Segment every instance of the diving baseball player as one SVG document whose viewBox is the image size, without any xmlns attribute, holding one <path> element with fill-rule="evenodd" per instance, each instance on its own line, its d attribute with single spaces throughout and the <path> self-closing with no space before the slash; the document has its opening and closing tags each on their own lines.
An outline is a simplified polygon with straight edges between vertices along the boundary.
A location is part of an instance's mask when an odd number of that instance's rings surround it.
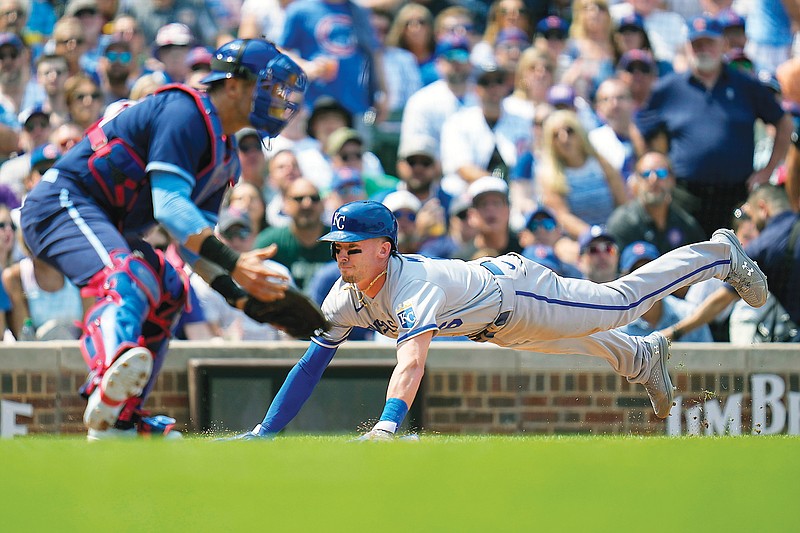
<svg viewBox="0 0 800 533">
<path fill-rule="evenodd" d="M 729 282 L 750 305 L 760 307 L 767 300 L 767 278 L 746 255 L 730 230 L 718 230 L 710 241 L 684 246 L 666 254 L 618 280 L 603 284 L 560 277 L 547 268 L 515 254 L 466 262 L 398 254 L 395 247 L 397 224 L 391 212 L 378 202 L 363 201 L 346 204 L 333 213 L 332 231 L 319 239 L 329 242 L 341 275 L 321 307 L 332 328 L 324 334 L 313 338 L 310 347 L 288 376 L 261 424 L 238 438 L 268 437 L 280 431 L 299 411 L 352 327 L 360 325 L 397 340 L 397 364 L 388 385 L 387 400 L 379 422 L 362 439 L 390 439 L 402 422 L 418 390 L 433 335 L 462 336 L 515 349 L 557 354 L 584 354 L 604 358 L 618 375 L 645 386 L 657 417 L 666 418 L 672 405 L 673 387 L 665 365 L 670 353 L 668 339 L 657 333 L 635 338 L 613 330 L 646 312 L 655 301 L 688 284 L 715 277 Z"/>
<path fill-rule="evenodd" d="M 233 133 L 244 127 L 254 126 L 267 136 L 276 137 L 297 109 L 290 94 L 305 90 L 305 76 L 299 67 L 267 40 L 238 40 L 222 45 L 213 56 L 210 74 L 202 80 L 209 90 L 201 93 L 183 85 L 171 85 L 89 128 L 85 137 L 48 171 L 27 198 L 21 212 L 23 235 L 33 254 L 55 266 L 98 302 L 86 314 L 80 349 L 91 371 L 81 392 L 88 400 L 84 421 L 91 439 L 141 432 L 168 432 L 171 424 L 141 416 L 140 407 L 152 387 L 163 362 L 172 328 L 185 304 L 188 281 L 140 236 L 159 222 L 179 241 L 196 270 L 234 305 L 245 305 L 240 286 L 251 296 L 266 302 L 281 299 L 286 289 L 279 275 L 262 265 L 262 260 L 273 254 L 267 249 L 238 254 L 214 237 L 212 227 L 226 189 L 239 172 Z"/>
</svg>

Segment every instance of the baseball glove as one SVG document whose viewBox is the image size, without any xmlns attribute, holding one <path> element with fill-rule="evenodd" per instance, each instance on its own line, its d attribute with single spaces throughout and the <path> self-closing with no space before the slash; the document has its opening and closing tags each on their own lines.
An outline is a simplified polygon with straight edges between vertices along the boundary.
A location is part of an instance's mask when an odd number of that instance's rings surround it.
<svg viewBox="0 0 800 533">
<path fill-rule="evenodd" d="M 325 319 L 320 309 L 313 301 L 293 287 L 288 287 L 284 298 L 270 302 L 264 302 L 249 295 L 244 307 L 245 314 L 254 320 L 261 323 L 268 323 L 283 330 L 291 336 L 297 338 L 309 338 L 313 335 L 320 334 L 328 329 L 329 325 Z"/>
</svg>

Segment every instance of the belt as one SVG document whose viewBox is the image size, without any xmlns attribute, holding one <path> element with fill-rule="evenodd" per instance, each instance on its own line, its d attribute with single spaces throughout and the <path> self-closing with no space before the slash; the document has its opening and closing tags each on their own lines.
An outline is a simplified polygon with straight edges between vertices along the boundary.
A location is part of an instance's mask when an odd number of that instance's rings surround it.
<svg viewBox="0 0 800 533">
<path fill-rule="evenodd" d="M 501 303 L 499 313 L 493 322 L 483 330 L 474 334 L 468 335 L 468 339 L 478 342 L 485 342 L 491 339 L 508 324 L 513 313 L 515 296 L 515 292 L 512 279 L 507 275 L 495 264 L 490 261 L 485 261 L 479 264 L 492 273 L 501 291 Z"/>
</svg>

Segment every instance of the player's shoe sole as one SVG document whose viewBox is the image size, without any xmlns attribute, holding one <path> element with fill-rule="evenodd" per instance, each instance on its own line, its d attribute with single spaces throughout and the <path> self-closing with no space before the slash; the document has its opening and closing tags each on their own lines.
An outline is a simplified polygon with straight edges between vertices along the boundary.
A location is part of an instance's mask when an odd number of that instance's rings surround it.
<svg viewBox="0 0 800 533">
<path fill-rule="evenodd" d="M 768 296 L 767 278 L 755 262 L 747 256 L 733 231 L 726 229 L 718 229 L 712 236 L 711 241 L 729 244 L 731 248 L 731 263 L 730 272 L 724 281 L 730 284 L 737 292 L 744 301 L 753 307 L 760 307 L 765 304 Z"/>
<path fill-rule="evenodd" d="M 657 332 L 645 337 L 646 342 L 651 346 L 651 373 L 644 385 L 649 397 L 654 411 L 657 417 L 663 419 L 669 415 L 673 403 L 674 389 L 668 372 L 666 363 L 670 355 L 670 341 L 665 337 Z"/>
<path fill-rule="evenodd" d="M 153 361 L 152 354 L 144 347 L 134 347 L 120 355 L 111 365 L 104 374 L 100 384 L 90 395 L 84 415 L 84 423 L 89 430 L 106 431 L 113 428 L 125 401 L 141 394 L 149 379 L 152 371 Z"/>
</svg>

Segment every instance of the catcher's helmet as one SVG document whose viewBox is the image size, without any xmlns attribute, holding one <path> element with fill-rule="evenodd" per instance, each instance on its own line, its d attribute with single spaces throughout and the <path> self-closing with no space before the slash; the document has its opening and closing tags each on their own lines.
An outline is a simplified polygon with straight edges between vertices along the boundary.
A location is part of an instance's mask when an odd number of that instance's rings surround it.
<svg viewBox="0 0 800 533">
<path fill-rule="evenodd" d="M 306 75 L 293 60 L 278 50 L 272 43 L 262 39 L 237 39 L 223 45 L 214 52 L 211 63 L 211 73 L 201 80 L 202 84 L 235 77 L 256 81 L 256 86 L 250 116 L 250 123 L 264 135 L 271 137 L 276 137 L 298 110 L 300 104 L 290 101 L 291 92 L 305 93 L 307 83 Z"/>
<path fill-rule="evenodd" d="M 381 203 L 373 201 L 356 201 L 345 204 L 335 211 L 332 218 L 331 231 L 319 238 L 319 241 L 342 242 L 355 242 L 378 237 L 387 237 L 390 241 L 394 252 L 397 248 L 397 238 L 398 224 L 392 212 Z"/>
</svg>

